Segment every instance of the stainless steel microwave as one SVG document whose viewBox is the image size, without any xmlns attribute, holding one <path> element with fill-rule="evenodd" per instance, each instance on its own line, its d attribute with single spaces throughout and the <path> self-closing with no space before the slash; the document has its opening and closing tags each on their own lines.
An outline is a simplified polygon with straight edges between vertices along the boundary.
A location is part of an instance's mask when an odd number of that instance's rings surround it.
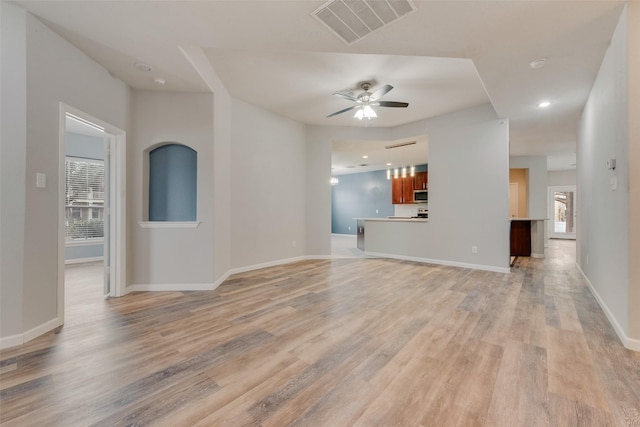
<svg viewBox="0 0 640 427">
<path fill-rule="evenodd" d="M 426 190 L 414 190 L 414 203 L 427 203 L 428 201 L 428 191 Z"/>
</svg>

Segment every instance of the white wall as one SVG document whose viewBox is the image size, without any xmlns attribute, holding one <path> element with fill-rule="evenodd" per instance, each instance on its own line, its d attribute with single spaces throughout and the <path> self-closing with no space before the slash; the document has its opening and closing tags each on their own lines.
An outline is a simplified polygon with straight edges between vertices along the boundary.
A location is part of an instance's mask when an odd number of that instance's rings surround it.
<svg viewBox="0 0 640 427">
<path fill-rule="evenodd" d="M 213 257 L 213 195 L 211 189 L 213 180 L 213 99 L 212 94 L 182 93 L 134 90 L 132 98 L 132 132 L 129 139 L 127 156 L 128 198 L 129 279 L 130 285 L 201 284 L 213 284 L 211 261 Z M 138 221 L 148 221 L 148 152 L 161 143 L 175 142 L 189 146 L 197 152 L 197 220 L 201 222 L 197 228 L 140 228 Z"/>
<path fill-rule="evenodd" d="M 232 101 L 231 197 L 232 216 L 231 225 L 232 240 L 231 244 L 232 268 L 241 268 L 305 255 L 305 239 L 306 161 L 305 126 L 238 100 Z"/>
<path fill-rule="evenodd" d="M 366 250 L 373 252 L 393 251 L 393 254 L 433 259 L 451 263 L 462 263 L 500 269 L 508 268 L 509 259 L 508 224 L 508 122 L 497 118 L 492 106 L 486 105 L 431 119 L 420 121 L 390 129 L 311 127 L 308 133 L 308 145 L 321 153 L 320 145 L 325 145 L 324 156 L 318 156 L 313 170 L 319 175 L 306 178 L 314 181 L 318 189 L 314 195 L 316 208 L 314 225 L 322 231 L 307 235 L 309 248 L 330 251 L 330 210 L 325 213 L 321 204 L 330 205 L 330 146 L 333 139 L 397 139 L 427 134 L 429 146 L 429 178 L 430 184 L 429 223 L 405 227 L 393 222 L 394 230 L 382 230 L 389 223 L 376 223 L 375 227 L 380 228 L 382 239 L 378 243 L 367 234 Z M 478 246 L 478 254 L 471 254 L 471 246 Z M 325 195 L 323 184 L 327 189 Z"/>
<path fill-rule="evenodd" d="M 625 11 L 615 32 L 585 106 L 581 120 L 577 152 L 578 176 L 578 209 L 579 217 L 577 233 L 578 249 L 578 263 L 613 319 L 614 325 L 626 336 L 629 332 L 629 258 L 629 212 L 628 208 L 629 192 L 628 173 L 631 160 L 627 157 L 629 149 L 628 138 L 628 104 L 627 33 L 628 25 Z M 611 158 L 617 158 L 616 171 L 607 170 L 606 161 Z M 617 190 L 613 191 L 609 188 L 610 180 L 617 176 Z M 636 160 L 634 168 L 640 164 Z"/>
<path fill-rule="evenodd" d="M 6 2 L 0 2 L 0 91 L 2 95 L 0 105 L 0 295 L 0 343 L 9 337 L 18 336 L 22 333 L 22 295 L 24 247 L 25 195 L 26 138 L 26 11 Z"/>
<path fill-rule="evenodd" d="M 559 171 L 547 171 L 547 186 L 563 186 L 576 185 L 577 181 L 577 175 L 576 170 L 563 170 Z"/>
</svg>

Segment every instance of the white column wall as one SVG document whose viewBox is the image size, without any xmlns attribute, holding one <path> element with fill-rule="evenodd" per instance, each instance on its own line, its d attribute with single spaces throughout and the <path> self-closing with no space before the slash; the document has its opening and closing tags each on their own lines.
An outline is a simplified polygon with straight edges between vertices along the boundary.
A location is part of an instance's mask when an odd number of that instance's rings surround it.
<svg viewBox="0 0 640 427">
<path fill-rule="evenodd" d="M 232 268 L 245 268 L 303 256 L 305 252 L 305 197 L 314 197 L 305 193 L 307 175 L 306 170 L 305 127 L 299 123 L 238 100 L 232 100 L 231 205 L 232 210 L 231 229 L 232 239 L 231 244 Z"/>
<path fill-rule="evenodd" d="M 26 12 L 10 3 L 0 1 L 0 92 L 2 96 L 0 106 L 0 254 L 0 348 L 20 343 L 22 330 L 24 246 L 26 145 L 27 110 L 26 101 Z"/>
<path fill-rule="evenodd" d="M 130 247 L 129 285 L 212 284 L 213 280 L 210 262 L 213 256 L 212 240 L 213 230 L 213 196 L 210 185 L 213 180 L 213 98 L 211 94 L 184 93 L 134 90 L 132 98 L 132 131 L 128 145 L 128 198 L 127 205 L 129 210 L 128 227 Z M 148 221 L 148 151 L 160 143 L 175 142 L 189 146 L 197 152 L 197 221 L 201 222 L 197 228 L 140 228 L 138 221 Z"/>
</svg>

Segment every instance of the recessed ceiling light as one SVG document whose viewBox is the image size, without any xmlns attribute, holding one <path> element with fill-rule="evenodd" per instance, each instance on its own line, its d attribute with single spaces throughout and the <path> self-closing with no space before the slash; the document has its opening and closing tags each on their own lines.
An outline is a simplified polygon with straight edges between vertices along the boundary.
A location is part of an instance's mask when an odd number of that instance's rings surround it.
<svg viewBox="0 0 640 427">
<path fill-rule="evenodd" d="M 368 159 L 369 156 L 367 155 L 363 155 L 362 158 L 364 159 Z"/>
<path fill-rule="evenodd" d="M 393 164 L 389 162 L 390 163 L 386 163 L 387 166 L 391 166 Z"/>
<path fill-rule="evenodd" d="M 146 72 L 150 72 L 152 69 L 152 67 L 148 64 L 140 62 L 138 62 L 134 64 L 134 67 L 140 71 Z"/>
<path fill-rule="evenodd" d="M 532 69 L 540 69 L 544 67 L 546 63 L 547 58 L 540 58 L 532 61 L 529 64 Z"/>
<path fill-rule="evenodd" d="M 543 101 L 538 104 L 538 107 L 543 108 L 549 107 L 552 104 L 548 101 Z"/>
</svg>

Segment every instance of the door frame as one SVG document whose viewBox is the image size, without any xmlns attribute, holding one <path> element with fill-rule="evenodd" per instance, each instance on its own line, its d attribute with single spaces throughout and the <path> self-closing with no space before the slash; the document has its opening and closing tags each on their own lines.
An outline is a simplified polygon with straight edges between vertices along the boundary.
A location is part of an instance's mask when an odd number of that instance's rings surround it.
<svg viewBox="0 0 640 427">
<path fill-rule="evenodd" d="M 57 318 L 59 325 L 64 324 L 65 276 L 65 232 L 63 219 L 65 215 L 65 191 L 66 115 L 69 113 L 102 127 L 105 132 L 105 139 L 109 156 L 109 174 L 111 182 L 109 202 L 110 218 L 109 236 L 104 237 L 109 238 L 110 262 L 109 270 L 110 284 L 110 291 L 108 296 L 117 297 L 126 295 L 126 222 L 126 134 L 123 130 L 64 103 L 59 102 L 59 151 L 58 192 L 58 267 Z"/>
<path fill-rule="evenodd" d="M 548 211 L 549 219 L 548 234 L 549 238 L 568 239 L 576 240 L 576 232 L 570 233 L 557 233 L 554 231 L 555 223 L 555 214 L 554 210 L 555 204 L 554 192 L 573 192 L 574 196 L 574 231 L 577 220 L 577 213 L 576 209 L 577 205 L 577 193 L 576 185 L 566 185 L 562 186 L 548 186 Z"/>
</svg>

